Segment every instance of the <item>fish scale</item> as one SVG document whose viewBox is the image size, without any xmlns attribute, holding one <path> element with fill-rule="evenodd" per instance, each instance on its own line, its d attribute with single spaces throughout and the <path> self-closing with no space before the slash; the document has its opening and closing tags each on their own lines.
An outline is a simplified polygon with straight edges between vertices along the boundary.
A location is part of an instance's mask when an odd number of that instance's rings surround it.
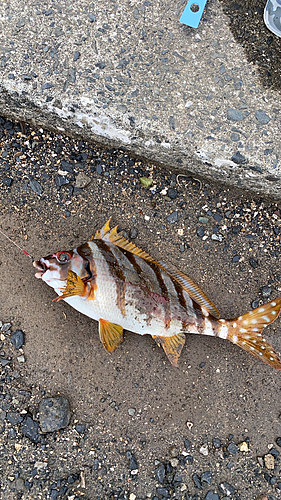
<svg viewBox="0 0 281 500">
<path fill-rule="evenodd" d="M 123 340 L 123 328 L 141 335 L 149 334 L 164 350 L 171 363 L 176 367 L 184 345 L 186 333 L 215 336 L 219 337 L 241 347 L 245 350 L 276 369 L 281 369 L 281 362 L 271 345 L 267 343 L 261 331 L 278 317 L 281 307 L 281 297 L 275 299 L 267 304 L 234 319 L 220 319 L 217 308 L 197 285 L 181 271 L 173 270 L 164 262 L 156 260 L 118 233 L 116 228 L 110 229 L 109 220 L 90 242 L 70 251 L 60 251 L 33 263 L 37 270 L 36 277 L 40 278 L 56 290 L 57 296 L 56 301 L 64 300 L 70 305 L 82 313 L 99 322 L 99 334 L 103 345 L 109 352 L 113 352 Z"/>
</svg>

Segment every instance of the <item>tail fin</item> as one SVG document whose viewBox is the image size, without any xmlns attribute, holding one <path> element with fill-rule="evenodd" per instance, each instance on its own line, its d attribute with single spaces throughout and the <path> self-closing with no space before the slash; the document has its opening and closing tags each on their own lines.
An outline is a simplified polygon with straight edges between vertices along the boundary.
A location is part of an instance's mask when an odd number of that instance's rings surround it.
<svg viewBox="0 0 281 500">
<path fill-rule="evenodd" d="M 262 333 L 263 329 L 274 321 L 279 315 L 281 307 L 281 297 L 276 299 L 253 310 L 241 316 L 231 320 L 221 321 L 227 328 L 227 339 L 255 356 L 272 367 L 281 370 L 281 361 L 271 346 L 263 337 Z"/>
</svg>

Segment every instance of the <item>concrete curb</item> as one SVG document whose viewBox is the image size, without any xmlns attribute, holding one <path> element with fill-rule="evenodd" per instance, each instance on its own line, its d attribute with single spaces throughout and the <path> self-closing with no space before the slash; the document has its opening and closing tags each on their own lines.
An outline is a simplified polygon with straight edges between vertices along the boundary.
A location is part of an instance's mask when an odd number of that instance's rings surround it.
<svg viewBox="0 0 281 500">
<path fill-rule="evenodd" d="M 218 0 L 209 1 L 199 28 L 195 30 L 181 25 L 178 20 L 184 6 L 179 2 L 172 8 L 167 0 L 162 4 L 153 4 L 146 0 L 141 7 L 135 3 L 119 5 L 107 0 L 101 4 L 89 4 L 83 0 L 43 10 L 41 2 L 33 3 L 29 0 L 23 4 L 13 1 L 2 3 L 0 32 L 2 57 L 1 61 L 0 106 L 2 115 L 68 134 L 81 136 L 87 140 L 124 148 L 136 154 L 183 173 L 188 173 L 241 188 L 249 189 L 279 199 L 281 180 L 279 161 L 281 145 L 276 139 L 280 133 L 280 119 L 276 92 L 262 89 L 253 66 L 247 63 L 241 48 L 234 41 Z"/>
</svg>

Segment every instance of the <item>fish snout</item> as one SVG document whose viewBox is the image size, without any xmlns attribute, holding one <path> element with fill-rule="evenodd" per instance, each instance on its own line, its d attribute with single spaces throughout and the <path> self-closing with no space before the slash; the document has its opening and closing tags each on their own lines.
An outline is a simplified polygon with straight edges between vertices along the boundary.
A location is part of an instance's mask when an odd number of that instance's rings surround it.
<svg viewBox="0 0 281 500">
<path fill-rule="evenodd" d="M 43 274 L 47 271 L 48 267 L 45 262 L 41 259 L 38 261 L 33 261 L 33 265 L 39 272 L 35 274 L 35 277 L 40 279 L 41 277 L 42 279 Z"/>
</svg>

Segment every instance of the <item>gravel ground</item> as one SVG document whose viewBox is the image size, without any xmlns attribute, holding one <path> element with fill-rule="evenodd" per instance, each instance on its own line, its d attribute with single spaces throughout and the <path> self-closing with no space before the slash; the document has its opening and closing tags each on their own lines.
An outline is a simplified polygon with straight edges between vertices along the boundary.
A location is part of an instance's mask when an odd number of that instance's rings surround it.
<svg viewBox="0 0 281 500">
<path fill-rule="evenodd" d="M 189 335 L 177 370 L 169 365 L 162 352 L 151 339 L 126 332 L 124 342 L 111 357 L 103 349 L 98 339 L 97 324 L 63 303 L 53 304 L 54 292 L 34 277 L 34 270 L 27 256 L 0 235 L 1 306 L 0 311 L 0 363 L 2 372 L 0 384 L 0 439 L 1 497 L 5 500 L 23 499 L 156 500 L 171 498 L 180 500 L 279 499 L 281 494 L 280 451 L 280 374 L 231 344 L 219 339 Z M 154 255 L 187 272 L 215 302 L 223 317 L 232 317 L 279 295 L 281 288 L 280 250 L 281 212 L 278 204 L 240 192 L 215 186 L 195 178 L 180 176 L 129 156 L 125 151 L 103 150 L 91 144 L 0 119 L 0 229 L 35 258 L 74 246 L 87 240 L 110 216 L 133 241 Z M 277 351 L 281 351 L 278 319 L 266 332 Z"/>
</svg>

